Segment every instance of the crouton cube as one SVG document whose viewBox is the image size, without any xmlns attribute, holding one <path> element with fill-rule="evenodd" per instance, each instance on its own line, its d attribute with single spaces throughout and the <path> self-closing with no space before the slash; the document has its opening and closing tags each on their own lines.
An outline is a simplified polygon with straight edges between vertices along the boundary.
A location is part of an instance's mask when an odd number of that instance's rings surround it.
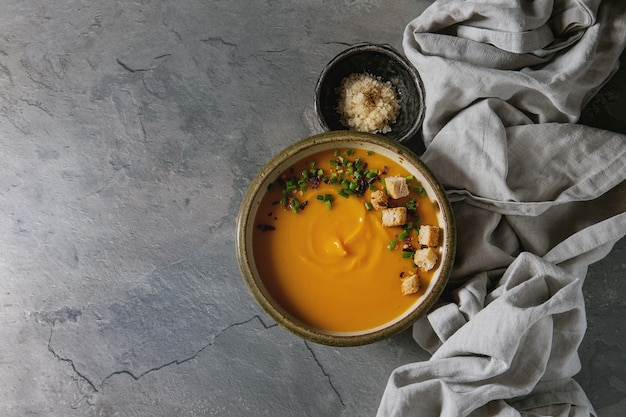
<svg viewBox="0 0 626 417">
<path fill-rule="evenodd" d="M 386 208 L 382 210 L 382 222 L 383 226 L 388 227 L 401 226 L 407 223 L 407 211 L 406 207 L 398 207 L 394 208 Z"/>
<path fill-rule="evenodd" d="M 385 178 L 385 185 L 388 195 L 393 199 L 397 199 L 408 196 L 410 192 L 406 180 L 406 178 L 398 176 L 391 176 Z"/>
<path fill-rule="evenodd" d="M 439 233 L 440 229 L 436 226 L 426 225 L 422 225 L 419 230 L 418 241 L 419 244 L 431 247 L 439 246 Z"/>
<path fill-rule="evenodd" d="M 413 274 L 408 277 L 403 279 L 401 285 L 401 289 L 402 295 L 408 295 L 413 294 L 418 292 L 420 288 L 420 283 L 419 278 L 417 274 Z"/>
<path fill-rule="evenodd" d="M 387 208 L 388 202 L 388 196 L 381 190 L 376 190 L 371 193 L 371 203 L 373 207 L 377 210 L 381 210 L 385 208 Z"/>
<path fill-rule="evenodd" d="M 428 271 L 434 268 L 436 264 L 438 259 L 438 255 L 436 251 L 430 247 L 426 247 L 428 248 L 419 249 L 415 252 L 414 259 L 414 263 L 419 267 L 427 271 Z"/>
</svg>

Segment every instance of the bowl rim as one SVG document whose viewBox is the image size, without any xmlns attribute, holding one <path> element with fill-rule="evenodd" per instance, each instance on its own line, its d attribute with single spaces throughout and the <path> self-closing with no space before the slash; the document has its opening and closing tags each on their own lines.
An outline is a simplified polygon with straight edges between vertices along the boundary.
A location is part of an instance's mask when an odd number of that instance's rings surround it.
<svg viewBox="0 0 626 417">
<path fill-rule="evenodd" d="M 314 101 L 317 119 L 321 126 L 326 131 L 332 131 L 330 127 L 323 116 L 321 105 L 321 89 L 329 73 L 333 70 L 337 63 L 353 55 L 364 52 L 374 52 L 386 55 L 390 57 L 400 64 L 411 76 L 415 84 L 417 98 L 420 104 L 417 117 L 410 130 L 401 137 L 393 140 L 401 143 L 406 142 L 420 135 L 425 115 L 425 90 L 423 82 L 416 67 L 404 56 L 389 44 L 385 44 L 362 42 L 351 46 L 338 54 L 328 62 L 321 72 L 316 83 L 314 91 L 315 94 Z"/>
<path fill-rule="evenodd" d="M 343 130 L 319 133 L 300 140 L 286 147 L 267 162 L 249 184 L 242 200 L 236 220 L 236 256 L 241 275 L 251 295 L 266 314 L 284 328 L 303 339 L 324 345 L 337 346 L 357 346 L 376 342 L 397 334 L 411 326 L 417 319 L 427 313 L 440 297 L 448 282 L 452 269 L 456 252 L 456 226 L 453 212 L 445 190 L 422 160 L 413 152 L 397 142 L 379 135 L 361 132 Z M 398 154 L 418 170 L 428 181 L 435 195 L 431 196 L 438 204 L 447 227 L 442 246 L 446 247 L 437 280 L 433 286 L 428 297 L 399 319 L 384 327 L 357 334 L 348 334 L 334 333 L 305 327 L 303 323 L 291 316 L 279 306 L 275 305 L 264 296 L 264 291 L 256 280 L 249 258 L 253 257 L 252 248 L 247 245 L 247 234 L 251 233 L 247 225 L 252 226 L 256 209 L 253 204 L 259 193 L 264 192 L 262 187 L 268 177 L 276 172 L 281 164 L 303 151 L 325 144 L 354 141 L 362 146 L 369 144 L 386 148 Z"/>
</svg>

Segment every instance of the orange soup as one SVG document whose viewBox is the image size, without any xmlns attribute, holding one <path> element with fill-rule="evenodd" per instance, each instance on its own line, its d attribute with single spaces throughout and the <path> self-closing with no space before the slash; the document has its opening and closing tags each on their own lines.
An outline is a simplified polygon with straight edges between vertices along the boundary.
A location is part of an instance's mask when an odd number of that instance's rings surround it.
<svg viewBox="0 0 626 417">
<path fill-rule="evenodd" d="M 270 294 L 290 314 L 303 322 L 323 330 L 339 332 L 358 332 L 375 328 L 399 317 L 415 304 L 432 277 L 433 270 L 425 271 L 414 264 L 413 253 L 421 247 L 417 240 L 420 225 L 438 225 L 435 205 L 425 193 L 420 183 L 398 164 L 382 155 L 358 149 L 338 149 L 325 151 L 310 156 L 289 168 L 270 185 L 257 210 L 253 235 L 253 249 L 256 265 L 263 283 Z M 407 222 L 401 226 L 385 227 L 381 220 L 381 211 L 372 206 L 371 194 L 378 190 L 386 191 L 384 179 L 391 176 L 405 178 L 410 194 L 401 198 L 389 200 L 389 207 L 407 207 Z M 400 288 L 403 279 L 417 273 L 422 290 L 404 296 Z"/>
</svg>

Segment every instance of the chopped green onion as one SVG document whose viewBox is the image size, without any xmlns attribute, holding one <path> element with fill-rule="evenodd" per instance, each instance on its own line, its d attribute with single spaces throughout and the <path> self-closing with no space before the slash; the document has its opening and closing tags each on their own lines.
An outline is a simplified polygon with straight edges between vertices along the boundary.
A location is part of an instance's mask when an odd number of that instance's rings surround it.
<svg viewBox="0 0 626 417">
<path fill-rule="evenodd" d="M 324 200 L 324 203 L 329 210 L 332 209 L 332 202 L 330 200 L 326 200 L 325 202 Z"/>
<path fill-rule="evenodd" d="M 404 178 L 408 181 L 410 181 L 414 179 L 414 176 L 413 175 L 409 175 Z"/>
<path fill-rule="evenodd" d="M 389 243 L 387 247 L 387 249 L 391 251 L 391 250 L 395 249 L 397 242 L 395 239 L 390 239 Z"/>
<path fill-rule="evenodd" d="M 371 211 L 373 209 L 373 205 L 369 202 L 365 202 L 365 207 L 367 211 Z"/>
<path fill-rule="evenodd" d="M 325 203 L 332 203 L 334 199 L 332 195 L 333 194 L 326 194 L 322 195 L 318 195 L 317 194 L 316 199 L 324 202 Z M 329 206 L 329 204 L 327 204 L 325 205 Z"/>
<path fill-rule="evenodd" d="M 407 205 L 405 205 L 408 211 L 415 211 L 417 207 L 416 204 L 415 200 L 412 198 L 410 198 L 406 204 Z"/>
<path fill-rule="evenodd" d="M 406 230 L 404 231 L 398 235 L 398 237 L 401 241 L 402 240 L 406 239 L 409 235 L 409 234 Z"/>
<path fill-rule="evenodd" d="M 415 252 L 407 251 L 403 251 L 402 254 L 402 258 L 406 259 L 411 258 L 413 258 L 415 254 L 413 253 Z"/>
<path fill-rule="evenodd" d="M 300 204 L 299 200 L 296 198 L 292 198 L 290 203 L 292 210 L 294 213 L 298 213 Z"/>
</svg>

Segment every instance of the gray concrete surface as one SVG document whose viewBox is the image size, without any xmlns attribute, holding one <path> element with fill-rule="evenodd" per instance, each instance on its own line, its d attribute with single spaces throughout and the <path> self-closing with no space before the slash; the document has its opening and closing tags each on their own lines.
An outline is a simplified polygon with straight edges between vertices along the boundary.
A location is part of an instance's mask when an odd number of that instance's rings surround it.
<svg viewBox="0 0 626 417">
<path fill-rule="evenodd" d="M 399 365 L 427 358 L 406 332 L 390 340 L 359 348 L 341 349 L 305 343 L 274 324 L 253 302 L 240 277 L 234 253 L 234 222 L 240 199 L 251 178 L 270 156 L 295 140 L 320 131 L 313 113 L 313 87 L 323 65 L 346 46 L 363 41 L 387 43 L 399 49 L 404 26 L 431 2 L 426 0 L 374 1 L 214 1 L 186 0 L 100 2 L 92 0 L 30 1 L 0 0 L 0 416 L 373 416 L 390 372 Z M 621 416 L 626 406 L 625 300 L 626 242 L 621 241 L 607 258 L 591 267 L 585 286 L 590 330 L 580 350 L 583 367 L 578 379 L 602 416 Z M 622 69 L 585 110 L 581 122 L 626 133 L 626 71 Z"/>
</svg>

